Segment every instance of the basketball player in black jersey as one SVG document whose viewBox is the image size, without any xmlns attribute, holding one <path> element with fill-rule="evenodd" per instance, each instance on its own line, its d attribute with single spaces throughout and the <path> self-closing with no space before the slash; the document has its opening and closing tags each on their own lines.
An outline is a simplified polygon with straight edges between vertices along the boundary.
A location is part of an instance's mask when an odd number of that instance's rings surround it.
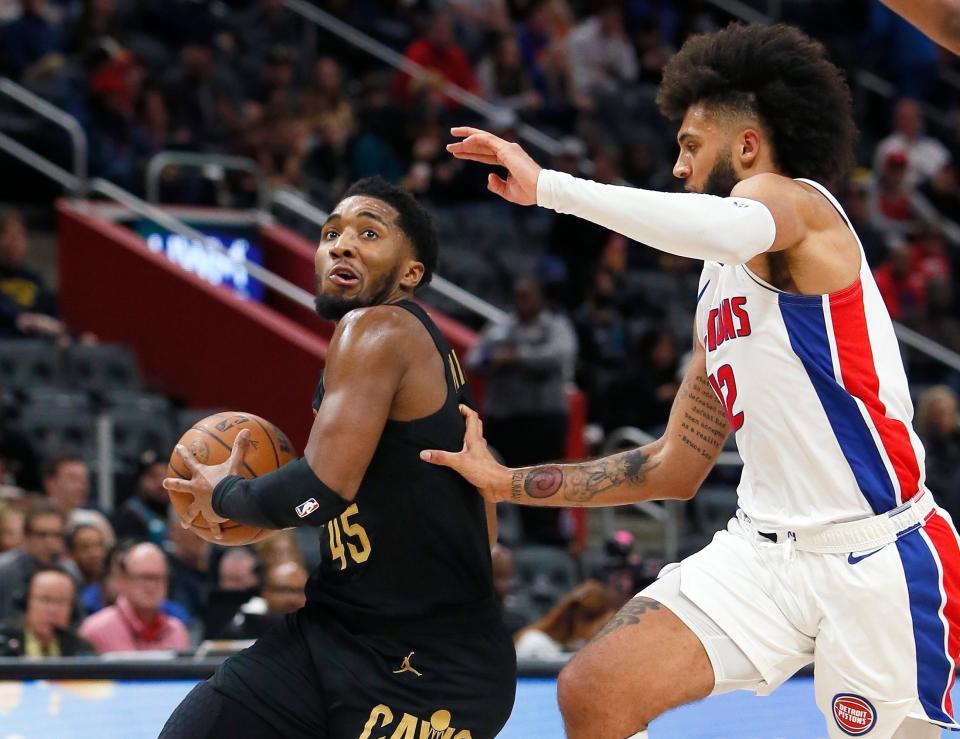
<svg viewBox="0 0 960 739">
<path fill-rule="evenodd" d="M 375 177 L 354 183 L 325 223 L 316 255 L 317 311 L 338 322 L 314 401 L 316 416 L 303 458 L 253 481 L 236 476 L 248 439 L 238 435 L 230 461 L 218 466 L 201 466 L 183 449 L 193 480 L 165 480 L 166 488 L 194 494 L 189 518 L 199 513 L 213 523 L 228 519 L 277 529 L 305 524 L 317 528 L 325 558 L 306 585 L 307 605 L 246 650 L 226 661 L 211 679 L 193 689 L 169 719 L 160 737 L 328 737 L 332 739 L 478 739 L 495 737 L 512 710 L 516 680 L 515 653 L 495 603 L 489 554 L 496 521 L 474 489 L 454 472 L 420 461 L 422 448 L 460 449 L 465 427 L 458 405 L 469 403 L 468 389 L 458 359 L 429 317 L 410 298 L 429 280 L 437 259 L 437 239 L 426 213 L 409 194 Z"/>
</svg>

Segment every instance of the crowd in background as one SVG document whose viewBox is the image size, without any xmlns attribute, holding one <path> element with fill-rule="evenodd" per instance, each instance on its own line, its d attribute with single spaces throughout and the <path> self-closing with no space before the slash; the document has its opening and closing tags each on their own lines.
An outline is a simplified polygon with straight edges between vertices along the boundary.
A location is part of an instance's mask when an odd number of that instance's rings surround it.
<svg viewBox="0 0 960 739">
<path fill-rule="evenodd" d="M 542 164 L 594 179 L 668 190 L 680 188 L 671 175 L 676 127 L 661 118 L 653 102 L 661 68 L 688 34 L 717 27 L 726 18 L 707 2 L 656 0 L 317 0 L 314 4 L 430 70 L 425 79 L 411 79 L 294 15 L 278 0 L 0 0 L 0 71 L 78 118 L 90 137 L 90 172 L 142 194 L 145 164 L 155 153 L 169 149 L 242 155 L 255 160 L 271 185 L 296 188 L 321 208 L 330 207 L 351 181 L 375 173 L 401 183 L 430 205 L 437 217 L 450 274 L 473 246 L 462 217 L 499 224 L 490 253 L 500 291 L 474 288 L 493 302 L 510 303 L 510 321 L 486 327 L 464 364 L 486 383 L 484 415 L 490 441 L 509 465 L 530 464 L 563 457 L 567 420 L 566 385 L 573 380 L 586 392 L 593 441 L 624 425 L 657 432 L 666 421 L 684 365 L 698 267 L 694 262 L 661 255 L 578 218 L 489 204 L 484 168 L 453 160 L 444 150 L 453 124 L 478 124 L 515 139 L 520 124 L 534 125 L 561 143 L 554 155 L 531 149 Z M 7 430 L 0 441 L 1 482 L 36 494 L 10 496 L 0 515 L 0 581 L 11 601 L 0 605 L 0 651 L 35 653 L 186 646 L 206 637 L 251 638 L 299 600 L 308 559 L 296 549 L 305 539 L 281 533 L 258 548 L 219 552 L 169 523 L 158 460 L 146 461 L 111 520 L 90 507 L 89 493 L 63 493 L 55 481 L 84 460 L 49 460 Z M 960 352 L 957 288 L 960 269 L 959 62 L 873 1 L 784 0 L 782 17 L 820 38 L 851 81 L 860 136 L 856 171 L 834 188 L 858 234 L 892 318 Z M 522 640 L 531 655 L 573 649 L 619 602 L 588 577 L 629 592 L 651 574 L 625 533 L 604 543 L 594 563 L 549 585 L 518 575 L 508 547 L 493 555 L 504 611 L 517 632 L 535 623 Z M 928 485 L 948 508 L 960 514 L 959 375 L 913 351 L 907 356 L 920 433 L 927 450 Z M 55 296 L 30 265 L 25 224 L 13 215 L 0 221 L 0 336 L 79 341 L 57 317 Z M 249 174 L 210 177 L 208 172 L 170 167 L 160 181 L 163 201 L 251 207 L 258 188 Z M 573 526 L 557 508 L 521 512 L 524 542 L 567 549 Z M 503 114 L 483 121 L 445 93 L 448 81 L 499 105 Z M 22 133 L 24 140 L 64 159 L 54 134 L 39 127 Z M 50 645 L 51 625 L 76 628 L 71 641 Z M 876 95 L 863 76 L 888 84 L 890 96 Z"/>
</svg>

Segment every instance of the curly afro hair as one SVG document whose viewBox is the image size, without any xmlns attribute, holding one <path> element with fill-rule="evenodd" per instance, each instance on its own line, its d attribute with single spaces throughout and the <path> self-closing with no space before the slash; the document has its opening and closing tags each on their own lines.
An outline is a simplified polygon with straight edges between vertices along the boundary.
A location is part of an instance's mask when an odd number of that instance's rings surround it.
<svg viewBox="0 0 960 739">
<path fill-rule="evenodd" d="M 660 109 L 669 119 L 680 120 L 691 105 L 699 103 L 718 110 L 755 116 L 772 136 L 775 162 L 786 176 L 808 178 L 826 183 L 837 182 L 852 166 L 856 130 L 852 117 L 850 91 L 841 71 L 827 59 L 824 47 L 794 27 L 785 25 L 731 24 L 721 31 L 690 37 L 666 65 L 657 98 Z"/>
</svg>

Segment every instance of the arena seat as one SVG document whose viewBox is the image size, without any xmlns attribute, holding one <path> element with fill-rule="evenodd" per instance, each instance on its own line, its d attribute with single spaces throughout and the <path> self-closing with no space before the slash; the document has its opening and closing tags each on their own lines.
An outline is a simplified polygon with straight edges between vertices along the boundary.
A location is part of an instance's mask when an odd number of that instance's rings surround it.
<svg viewBox="0 0 960 739">
<path fill-rule="evenodd" d="M 140 373 L 136 358 L 129 346 L 118 344 L 105 344 L 89 345 L 79 344 L 70 348 L 66 354 L 66 365 L 69 378 L 73 384 L 101 394 L 116 389 L 138 389 L 140 385 Z"/>
<path fill-rule="evenodd" d="M 514 552 L 514 561 L 518 584 L 518 589 L 526 590 L 542 610 L 546 610 L 577 584 L 576 566 L 564 550 L 559 548 L 539 545 L 528 545 L 517 548 Z"/>
<path fill-rule="evenodd" d="M 110 413 L 113 423 L 114 455 L 122 459 L 137 459 L 145 450 L 167 450 L 172 448 L 175 440 L 173 430 L 166 414 L 159 414 L 149 409 L 122 406 L 111 409 Z"/>
<path fill-rule="evenodd" d="M 46 341 L 38 340 L 9 340 L 0 342 L 0 385 L 9 390 L 22 393 L 28 389 L 40 385 L 52 385 L 59 384 L 63 376 L 59 353 L 54 345 Z"/>
<path fill-rule="evenodd" d="M 96 431 L 95 424 L 95 417 L 90 413 L 79 411 L 64 413 L 62 409 L 55 407 L 26 405 L 22 408 L 17 427 L 27 436 L 37 452 L 42 456 L 50 456 L 60 454 L 76 455 L 88 458 L 93 456 Z"/>
</svg>

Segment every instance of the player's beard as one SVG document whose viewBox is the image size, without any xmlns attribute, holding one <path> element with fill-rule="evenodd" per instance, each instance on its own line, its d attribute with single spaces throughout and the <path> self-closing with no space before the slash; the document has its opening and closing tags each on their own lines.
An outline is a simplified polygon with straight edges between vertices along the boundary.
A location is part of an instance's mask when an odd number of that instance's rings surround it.
<svg viewBox="0 0 960 739">
<path fill-rule="evenodd" d="M 704 186 L 703 193 L 720 197 L 729 197 L 732 190 L 739 181 L 732 164 L 731 154 L 727 150 L 715 163 L 707 177 Z"/>
<path fill-rule="evenodd" d="M 375 285 L 370 297 L 343 298 L 335 295 L 327 295 L 322 293 L 320 283 L 321 278 L 317 278 L 317 290 L 315 300 L 315 311 L 322 318 L 334 321 L 339 321 L 350 311 L 359 308 L 385 303 L 396 285 L 400 269 L 399 265 L 393 272 L 388 273 Z"/>
</svg>

